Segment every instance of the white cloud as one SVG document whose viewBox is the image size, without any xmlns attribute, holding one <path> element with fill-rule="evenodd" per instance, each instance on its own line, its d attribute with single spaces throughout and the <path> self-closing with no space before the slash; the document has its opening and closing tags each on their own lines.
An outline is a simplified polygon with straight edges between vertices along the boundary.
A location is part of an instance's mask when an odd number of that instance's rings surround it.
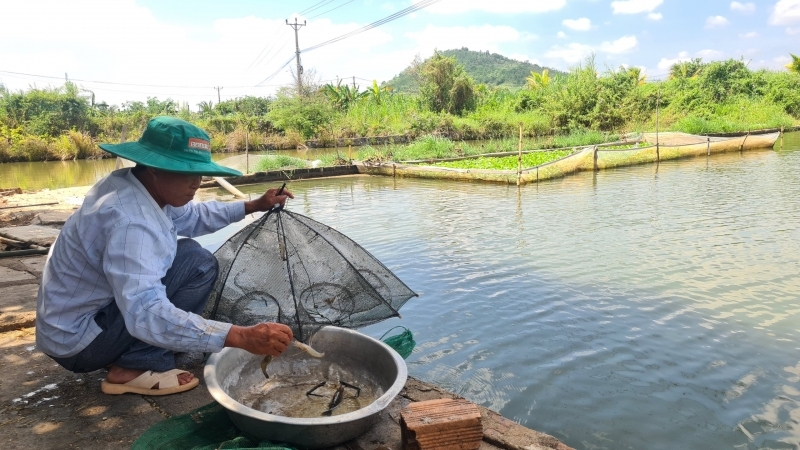
<svg viewBox="0 0 800 450">
<path fill-rule="evenodd" d="M 483 0 L 458 0 L 456 1 L 439 2 L 428 7 L 424 10 L 438 14 L 457 14 L 475 11 L 481 11 L 496 14 L 505 14 L 512 13 L 516 14 L 527 13 L 539 13 L 558 10 L 565 6 L 567 0 L 505 0 L 492 2 L 488 2 Z"/>
<path fill-rule="evenodd" d="M 755 69 L 761 69 L 759 68 L 781 71 L 785 70 L 785 66 L 791 58 L 785 57 L 778 57 L 771 59 L 767 60 L 761 59 L 755 62 L 751 62 L 749 66 Z"/>
<path fill-rule="evenodd" d="M 559 38 L 563 39 L 569 37 L 562 31 L 558 31 L 557 36 Z"/>
<path fill-rule="evenodd" d="M 545 55 L 545 57 L 550 58 L 560 59 L 568 63 L 573 64 L 583 61 L 586 58 L 592 55 L 594 51 L 592 47 L 587 45 L 575 43 L 571 43 L 566 46 L 561 46 L 557 45 L 552 47 Z"/>
<path fill-rule="evenodd" d="M 409 32 L 404 35 L 417 42 L 418 51 L 422 54 L 431 54 L 434 49 L 445 50 L 464 47 L 474 50 L 487 50 L 493 52 L 500 52 L 500 44 L 536 40 L 537 36 L 527 33 L 522 33 L 509 26 L 493 26 L 489 25 L 462 27 L 440 27 L 429 24 L 424 30 L 417 32 Z"/>
<path fill-rule="evenodd" d="M 586 18 L 580 18 L 578 19 L 567 19 L 562 22 L 563 25 L 573 30 L 584 31 L 588 31 L 591 27 L 591 23 L 590 19 Z"/>
<path fill-rule="evenodd" d="M 740 33 L 739 36 L 740 38 L 747 39 L 757 38 L 759 35 L 757 32 L 753 31 L 754 32 Z"/>
<path fill-rule="evenodd" d="M 669 70 L 674 64 L 692 60 L 689 56 L 688 52 L 683 51 L 679 53 L 677 58 L 672 59 L 664 57 L 661 59 L 657 66 L 661 70 Z"/>
<path fill-rule="evenodd" d="M 718 16 L 711 16 L 706 19 L 706 23 L 705 28 L 712 28 L 727 25 L 729 22 L 725 17 L 717 15 Z"/>
<path fill-rule="evenodd" d="M 700 51 L 699 50 L 696 54 L 696 55 L 701 58 L 711 60 L 715 59 L 719 59 L 724 54 L 720 51 L 709 49 L 705 49 Z"/>
<path fill-rule="evenodd" d="M 554 45 L 544 56 L 548 58 L 560 59 L 570 64 L 574 64 L 582 61 L 596 52 L 596 49 L 590 45 L 581 44 L 574 42 L 565 46 L 561 45 Z M 599 51 L 606 53 L 615 54 L 626 53 L 636 48 L 638 41 L 634 35 L 629 36 L 624 36 L 612 42 L 603 42 L 600 46 Z"/>
<path fill-rule="evenodd" d="M 769 22 L 774 25 L 789 25 L 795 23 L 800 22 L 800 0 L 779 0 L 775 6 Z"/>
<path fill-rule="evenodd" d="M 787 35 L 796 35 L 800 34 L 800 27 L 794 28 L 790 27 L 787 27 L 786 30 L 785 29 Z"/>
<path fill-rule="evenodd" d="M 222 86 L 221 99 L 251 95 L 271 95 L 278 84 L 291 84 L 294 61 L 280 68 L 294 54 L 294 34 L 284 21 L 285 17 L 266 19 L 252 16 L 217 20 L 206 26 L 181 25 L 155 16 L 149 9 L 140 6 L 134 1 L 77 0 L 70 2 L 29 0 L 4 9 L 0 34 L 0 58 L 6 70 L 61 77 L 57 80 L 3 78 L 3 82 L 12 89 L 25 89 L 35 82 L 40 87 L 62 85 L 64 72 L 81 87 L 95 92 L 96 100 L 118 105 L 125 101 L 144 100 L 149 96 L 189 103 L 192 108 L 201 101 L 217 101 L 217 92 L 211 86 Z M 353 75 L 387 80 L 406 66 L 414 57 L 414 49 L 381 52 L 377 50 L 393 39 L 386 30 L 378 28 L 362 35 L 364 39 L 349 39 L 302 55 L 302 63 L 307 70 L 316 69 L 322 78 Z M 365 24 L 352 22 L 335 24 L 326 19 L 312 21 L 302 29 L 301 44 L 309 46 L 346 33 Z M 30 17 L 35 17 L 44 28 L 36 33 L 30 33 Z M 277 76 L 265 83 L 266 87 L 253 87 L 275 72 Z M 82 80 L 111 81 L 122 84 L 112 85 Z M 136 32 L 124 32 L 119 18 L 124 18 L 124 29 Z M 362 58 L 352 58 L 353 54 L 366 55 Z"/>
<path fill-rule="evenodd" d="M 663 3 L 663 0 L 618 0 L 611 3 L 614 14 L 634 14 L 646 12 L 652 12 L 657 7 Z"/>
<path fill-rule="evenodd" d="M 615 54 L 626 53 L 632 50 L 637 46 L 638 42 L 636 36 L 632 35 L 624 36 L 612 42 L 603 42 L 601 45 L 601 50 L 605 52 Z"/>
<path fill-rule="evenodd" d="M 654 21 L 658 21 L 662 19 L 663 18 L 663 14 L 661 13 L 649 13 L 647 17 L 649 17 L 647 18 Z"/>
<path fill-rule="evenodd" d="M 741 3 L 737 1 L 732 1 L 729 8 L 733 11 L 736 11 L 744 13 L 751 13 L 755 12 L 756 8 L 755 4 L 751 2 L 745 3 Z"/>
</svg>

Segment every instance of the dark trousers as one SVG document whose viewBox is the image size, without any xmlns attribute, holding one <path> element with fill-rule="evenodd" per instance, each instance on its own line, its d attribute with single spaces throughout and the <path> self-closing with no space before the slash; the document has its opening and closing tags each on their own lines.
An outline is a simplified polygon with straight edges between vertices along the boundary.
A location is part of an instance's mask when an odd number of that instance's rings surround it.
<svg viewBox="0 0 800 450">
<path fill-rule="evenodd" d="M 84 349 L 74 356 L 64 358 L 52 357 L 55 361 L 68 370 L 81 373 L 94 371 L 113 364 L 126 369 L 165 371 L 175 368 L 175 360 L 173 351 L 156 347 L 134 338 L 128 331 L 116 302 L 113 302 L 97 313 L 94 320 L 103 331 Z M 218 275 L 218 264 L 216 258 L 192 239 L 180 239 L 178 243 L 175 260 L 162 281 L 166 288 L 167 297 L 177 308 L 198 314 L 202 312 Z"/>
</svg>

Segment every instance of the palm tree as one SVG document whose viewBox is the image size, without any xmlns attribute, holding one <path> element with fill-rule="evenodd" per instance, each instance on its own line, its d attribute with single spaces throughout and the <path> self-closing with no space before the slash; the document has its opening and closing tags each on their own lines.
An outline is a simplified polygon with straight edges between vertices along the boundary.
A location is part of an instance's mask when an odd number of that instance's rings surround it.
<svg viewBox="0 0 800 450">
<path fill-rule="evenodd" d="M 797 74 L 800 75 L 800 57 L 790 53 L 790 55 L 792 58 L 792 62 L 791 62 L 785 66 L 789 71 Z"/>
<path fill-rule="evenodd" d="M 627 69 L 627 71 L 630 77 L 636 81 L 636 84 L 640 86 L 646 84 L 646 75 L 642 74 L 641 68 L 637 67 L 631 67 Z"/>
<path fill-rule="evenodd" d="M 207 117 L 212 115 L 214 111 L 213 106 L 213 102 L 209 101 L 202 101 L 197 105 L 201 116 Z"/>
<path fill-rule="evenodd" d="M 545 87 L 550 84 L 551 80 L 549 76 L 549 69 L 544 69 L 541 73 L 537 73 L 532 70 L 530 76 L 526 78 L 526 82 L 528 87 L 533 90 Z"/>
<path fill-rule="evenodd" d="M 695 78 L 702 72 L 704 65 L 701 58 L 694 58 L 689 61 L 680 62 L 672 65 L 670 69 L 670 79 L 680 79 Z"/>
</svg>

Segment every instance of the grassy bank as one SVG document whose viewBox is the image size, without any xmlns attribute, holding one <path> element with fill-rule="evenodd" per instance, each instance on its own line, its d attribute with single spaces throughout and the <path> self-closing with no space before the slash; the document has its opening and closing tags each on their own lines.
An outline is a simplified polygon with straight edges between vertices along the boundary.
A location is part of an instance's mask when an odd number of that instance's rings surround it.
<svg viewBox="0 0 800 450">
<path fill-rule="evenodd" d="M 561 77 L 534 77 L 526 88 L 514 91 L 475 84 L 449 58 L 435 57 L 420 67 L 420 94 L 397 94 L 374 83 L 371 89 L 362 90 L 341 86 L 306 84 L 303 93 L 284 89 L 271 98 L 247 97 L 218 103 L 202 102 L 195 113 L 174 101 L 151 98 L 146 102 L 127 102 L 120 106 L 91 104 L 79 86 L 69 83 L 58 89 L 33 89 L 23 92 L 0 91 L 0 162 L 77 159 L 103 156 L 96 143 L 137 139 L 149 119 L 157 115 L 173 115 L 196 124 L 210 133 L 212 152 L 237 152 L 249 148 L 295 148 L 310 138 L 332 143 L 341 138 L 405 135 L 413 139 L 412 145 L 359 148 L 353 159 L 392 159 L 398 161 L 453 157 L 516 150 L 521 127 L 527 149 L 569 147 L 609 141 L 624 133 L 655 130 L 657 116 L 659 128 L 696 134 L 721 133 L 800 125 L 800 74 L 750 69 L 739 59 L 706 63 L 696 60 L 675 64 L 667 81 L 650 82 L 636 69 L 622 68 L 600 71 L 590 58 Z M 331 164 L 346 158 L 342 155 L 324 159 L 323 164 Z M 488 141 L 481 146 L 469 144 L 474 140 Z M 452 74 L 450 80 L 440 74 Z"/>
</svg>

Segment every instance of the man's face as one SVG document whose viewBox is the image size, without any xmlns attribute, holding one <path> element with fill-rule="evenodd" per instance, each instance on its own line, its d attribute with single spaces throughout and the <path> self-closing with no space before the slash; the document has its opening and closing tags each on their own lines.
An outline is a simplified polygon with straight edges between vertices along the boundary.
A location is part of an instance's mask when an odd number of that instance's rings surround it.
<svg viewBox="0 0 800 450">
<path fill-rule="evenodd" d="M 183 206 L 193 199 L 196 192 L 200 185 L 201 179 L 201 175 L 190 175 L 151 169 L 154 173 L 155 184 L 154 186 L 157 202 L 177 207 Z"/>
</svg>

